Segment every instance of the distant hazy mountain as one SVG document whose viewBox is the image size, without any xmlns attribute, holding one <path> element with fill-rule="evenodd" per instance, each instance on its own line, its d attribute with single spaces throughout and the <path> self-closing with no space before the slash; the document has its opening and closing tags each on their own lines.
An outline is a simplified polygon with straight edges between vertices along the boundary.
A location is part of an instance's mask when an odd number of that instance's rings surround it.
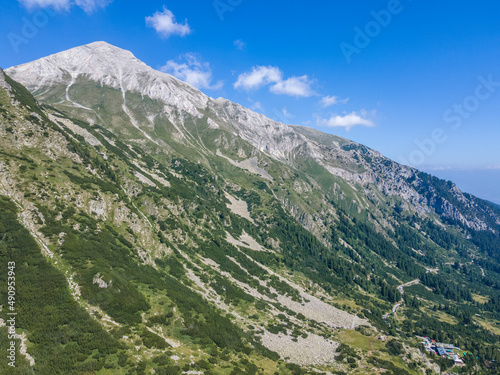
<svg viewBox="0 0 500 375">
<path fill-rule="evenodd" d="M 496 204 L 500 204 L 500 191 L 497 186 L 500 186 L 500 169 L 453 169 L 434 170 L 430 170 L 429 172 L 443 179 L 450 180 L 457 184 L 460 189 L 487 200 L 496 202 Z"/>
</svg>

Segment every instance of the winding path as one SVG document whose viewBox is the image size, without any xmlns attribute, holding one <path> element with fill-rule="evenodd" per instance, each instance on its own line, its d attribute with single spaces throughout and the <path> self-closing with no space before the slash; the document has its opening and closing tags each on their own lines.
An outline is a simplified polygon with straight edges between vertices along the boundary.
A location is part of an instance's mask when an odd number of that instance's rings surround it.
<svg viewBox="0 0 500 375">
<path fill-rule="evenodd" d="M 418 284 L 420 283 L 420 279 L 416 279 L 409 282 L 399 285 L 397 288 L 402 296 L 404 292 L 403 288 L 409 286 L 413 285 Z M 388 313 L 382 316 L 385 321 L 391 314 L 395 314 L 400 306 L 404 303 L 404 298 L 402 297 L 400 301 L 395 304 L 391 312 Z M 427 268 L 426 266 L 426 273 L 436 273 L 436 275 L 439 271 L 439 268 L 433 268 L 435 269 Z"/>
<path fill-rule="evenodd" d="M 401 300 L 396 303 L 393 307 L 392 311 L 382 316 L 385 321 L 391 314 L 395 314 L 400 306 L 404 303 L 404 298 L 402 297 Z M 404 289 L 402 288 L 420 283 L 420 279 L 416 279 L 411 281 L 404 284 L 399 285 L 397 288 L 399 292 L 403 295 L 404 291 Z"/>
</svg>

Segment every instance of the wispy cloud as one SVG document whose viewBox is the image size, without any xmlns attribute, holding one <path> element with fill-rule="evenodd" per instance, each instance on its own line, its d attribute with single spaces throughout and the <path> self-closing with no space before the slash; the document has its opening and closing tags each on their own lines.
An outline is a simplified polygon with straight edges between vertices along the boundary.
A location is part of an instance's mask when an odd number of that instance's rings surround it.
<svg viewBox="0 0 500 375">
<path fill-rule="evenodd" d="M 280 94 L 299 97 L 309 97 L 316 94 L 311 88 L 312 82 L 306 75 L 299 77 L 293 77 L 277 82 L 272 86 L 271 85 L 270 91 L 276 94 Z"/>
<path fill-rule="evenodd" d="M 81 8 L 87 13 L 92 13 L 100 8 L 104 8 L 112 2 L 112 0 L 75 0 L 75 4 Z"/>
<path fill-rule="evenodd" d="M 191 33 L 192 31 L 186 20 L 185 20 L 184 24 L 177 23 L 176 19 L 173 13 L 165 7 L 164 7 L 162 12 L 157 12 L 150 16 L 145 18 L 147 26 L 154 28 L 159 35 L 164 38 L 168 38 L 173 35 L 185 36 Z"/>
<path fill-rule="evenodd" d="M 234 85 L 234 88 L 239 89 L 247 90 L 248 91 L 260 88 L 268 84 L 281 81 L 282 77 L 282 73 L 279 68 L 270 66 L 257 66 L 252 68 L 252 71 L 245 73 L 241 74 L 238 78 Z"/>
<path fill-rule="evenodd" d="M 372 120 L 367 118 L 368 113 L 364 110 L 357 112 L 354 111 L 348 114 L 339 115 L 337 114 L 333 114 L 328 118 L 316 117 L 316 122 L 318 126 L 321 126 L 335 128 L 343 128 L 348 131 L 355 126 L 360 126 L 371 127 L 375 126 Z"/>
<path fill-rule="evenodd" d="M 234 46 L 238 49 L 241 50 L 242 50 L 246 47 L 246 43 L 240 39 L 233 41 Z"/>
<path fill-rule="evenodd" d="M 22 5 L 29 9 L 44 8 L 52 8 L 58 11 L 65 11 L 69 10 L 71 6 L 75 5 L 83 9 L 87 13 L 92 13 L 100 8 L 104 8 L 112 2 L 112 0 L 46 0 L 18 0 Z"/>
<path fill-rule="evenodd" d="M 284 123 L 289 123 L 289 121 L 295 117 L 292 113 L 291 114 L 285 106 L 284 108 L 280 109 L 274 108 L 273 111 L 274 115 L 272 118 L 277 121 Z"/>
<path fill-rule="evenodd" d="M 270 91 L 275 94 L 280 94 L 301 97 L 308 97 L 316 94 L 315 93 L 310 86 L 314 83 L 306 75 L 299 77 L 291 77 L 283 80 L 283 73 L 278 67 L 268 66 L 254 66 L 250 72 L 243 73 L 239 75 L 237 80 L 234 84 L 234 89 L 241 89 L 249 91 L 260 88 L 267 85 L 270 85 Z"/>
<path fill-rule="evenodd" d="M 287 108 L 283 108 L 281 111 L 282 115 L 286 118 L 291 118 L 296 117 L 288 111 Z"/>
<path fill-rule="evenodd" d="M 223 86 L 223 82 L 219 81 L 213 84 L 212 81 L 213 80 L 212 71 L 209 63 L 200 61 L 199 56 L 192 53 L 188 53 L 181 56 L 179 62 L 172 60 L 167 61 L 165 65 L 159 69 L 162 71 L 171 74 L 179 79 L 188 83 L 199 89 L 219 89 Z"/>
<path fill-rule="evenodd" d="M 349 100 L 349 98 L 341 99 L 337 96 L 325 96 L 321 99 L 320 104 L 323 108 L 326 108 L 336 104 L 344 104 L 348 102 Z"/>
<path fill-rule="evenodd" d="M 250 108 L 251 109 L 255 111 L 259 110 L 263 110 L 263 107 L 261 102 L 257 101 L 258 102 L 253 103 Z"/>
<path fill-rule="evenodd" d="M 53 8 L 57 10 L 68 10 L 71 4 L 72 3 L 68 0 L 18 0 L 22 5 L 29 9 L 40 8 L 44 8 L 49 7 Z"/>
</svg>

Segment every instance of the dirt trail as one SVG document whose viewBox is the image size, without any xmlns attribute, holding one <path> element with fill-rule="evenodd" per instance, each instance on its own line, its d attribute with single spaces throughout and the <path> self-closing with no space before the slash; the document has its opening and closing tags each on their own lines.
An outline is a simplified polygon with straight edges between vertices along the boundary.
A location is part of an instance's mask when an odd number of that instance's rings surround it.
<svg viewBox="0 0 500 375">
<path fill-rule="evenodd" d="M 420 283 L 420 279 L 416 279 L 409 282 L 402 284 L 397 287 L 397 289 L 401 294 L 402 295 L 404 294 L 404 287 L 410 286 L 413 285 Z M 402 297 L 401 300 L 396 303 L 393 307 L 392 311 L 382 316 L 385 321 L 391 314 L 395 314 L 400 306 L 404 303 L 404 298 Z"/>
</svg>

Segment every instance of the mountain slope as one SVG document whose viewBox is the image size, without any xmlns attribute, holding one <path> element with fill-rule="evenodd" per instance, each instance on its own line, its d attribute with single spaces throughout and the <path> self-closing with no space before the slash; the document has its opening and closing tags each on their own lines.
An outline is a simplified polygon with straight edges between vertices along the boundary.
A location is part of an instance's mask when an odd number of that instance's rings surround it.
<svg viewBox="0 0 500 375">
<path fill-rule="evenodd" d="M 277 123 L 227 100 L 210 98 L 186 84 L 146 66 L 127 52 L 99 41 L 8 70 L 11 75 L 34 93 L 42 108 L 23 87 L 2 74 L 1 145 L 2 192 L 23 207 L 18 216 L 53 265 L 65 274 L 74 298 L 101 326 L 119 340 L 124 356 L 138 355 L 146 369 L 174 366 L 173 360 L 154 360 L 170 346 L 168 353 L 177 359 L 179 368 L 206 369 L 208 374 L 244 371 L 265 373 L 299 371 L 276 361 L 279 356 L 311 370 L 370 373 L 382 367 L 397 373 L 415 373 L 420 368 L 437 368 L 407 335 L 437 335 L 482 358 L 466 365 L 487 372 L 498 355 L 497 335 L 499 211 L 491 205 L 459 191 L 454 185 L 391 161 L 365 146 L 311 129 Z M 390 356 L 377 338 L 381 331 L 403 342 L 408 356 Z M 423 283 L 404 287 L 405 304 L 386 322 L 382 318 L 401 297 L 398 286 L 417 279 Z M 132 361 L 118 362 L 106 357 L 116 371 L 141 370 Z"/>
<path fill-rule="evenodd" d="M 95 42 L 6 70 L 42 101 L 75 113 L 91 122 L 103 122 L 125 139 L 145 138 L 161 146 L 178 147 L 177 142 L 196 150 L 195 158 L 213 156 L 220 147 L 219 155 L 227 148 L 237 148 L 240 155 L 251 156 L 255 153 L 304 172 L 309 169 L 302 166 L 309 162 L 352 185 L 375 185 L 380 192 L 405 200 L 417 211 L 428 211 L 457 220 L 474 229 L 493 228 L 486 222 L 493 215 L 495 224 L 500 224 L 500 216 L 471 197 L 466 197 L 452 184 L 445 188 L 448 198 L 442 201 L 425 186 L 427 178 L 412 168 L 397 165 L 371 149 L 335 136 L 330 136 L 312 129 L 286 126 L 224 99 L 211 99 L 189 85 L 167 74 L 156 71 L 137 59 L 129 52 L 102 42 Z M 129 130 L 127 135 L 122 128 L 123 123 L 132 124 L 140 133 Z M 251 159 L 234 158 L 236 162 L 244 161 L 252 165 Z M 332 178 L 321 187 L 328 190 Z M 370 206 L 360 202 L 364 209 Z"/>
</svg>

